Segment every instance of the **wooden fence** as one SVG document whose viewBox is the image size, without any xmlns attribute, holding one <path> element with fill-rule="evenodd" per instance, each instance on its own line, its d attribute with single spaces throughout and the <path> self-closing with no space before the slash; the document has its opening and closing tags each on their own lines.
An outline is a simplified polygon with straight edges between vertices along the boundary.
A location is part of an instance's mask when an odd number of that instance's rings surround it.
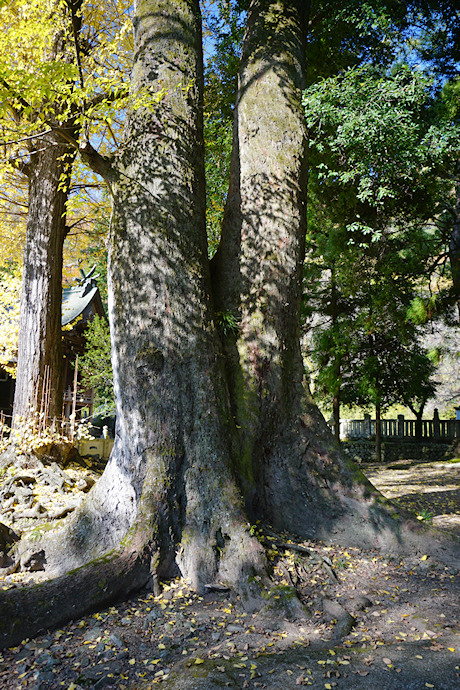
<svg viewBox="0 0 460 690">
<path fill-rule="evenodd" d="M 90 440 L 82 439 L 78 442 L 77 447 L 79 453 L 83 456 L 95 456 L 105 460 L 109 458 L 112 449 L 114 444 L 114 439 L 106 438 L 95 438 Z"/>
<path fill-rule="evenodd" d="M 432 420 L 422 420 L 418 423 L 414 420 L 406 420 L 403 415 L 399 415 L 397 419 L 381 420 L 380 425 L 382 439 L 427 439 L 452 440 L 460 437 L 460 419 L 440 420 L 436 413 Z M 370 438 L 375 437 L 376 421 L 371 419 L 369 414 L 363 420 L 341 420 L 340 425 L 340 438 L 344 439 L 363 438 Z"/>
</svg>

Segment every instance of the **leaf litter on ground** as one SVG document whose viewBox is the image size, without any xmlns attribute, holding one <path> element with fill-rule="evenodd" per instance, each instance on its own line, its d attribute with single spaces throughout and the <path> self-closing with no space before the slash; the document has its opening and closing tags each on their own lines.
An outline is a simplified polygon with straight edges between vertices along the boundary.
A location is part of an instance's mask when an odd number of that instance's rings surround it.
<svg viewBox="0 0 460 690">
<path fill-rule="evenodd" d="M 420 687 L 455 688 L 460 686 L 459 653 L 459 571 L 414 554 L 413 558 L 392 558 L 376 551 L 345 548 L 316 541 L 300 541 L 287 534 L 279 534 L 266 525 L 257 524 L 252 528 L 265 547 L 272 570 L 273 599 L 284 589 L 294 590 L 310 613 L 304 620 L 289 620 L 274 609 L 248 614 L 227 588 L 208 589 L 203 596 L 196 595 L 185 581 L 178 579 L 165 584 L 159 597 L 147 590 L 126 602 L 120 602 L 55 631 L 47 632 L 0 653 L 0 688 L 66 689 L 77 690 L 90 687 L 125 690 L 144 689 L 160 684 L 167 688 L 211 688 L 215 672 L 226 687 L 287 688 L 302 686 L 351 688 L 364 687 L 374 679 L 380 683 L 380 674 L 397 674 L 399 683 L 407 672 L 420 679 Z M 330 601 L 355 620 L 345 636 L 338 639 L 335 632 L 339 622 L 327 607 Z M 3 580 L 3 587 L 17 587 L 22 579 L 11 575 Z"/>
</svg>

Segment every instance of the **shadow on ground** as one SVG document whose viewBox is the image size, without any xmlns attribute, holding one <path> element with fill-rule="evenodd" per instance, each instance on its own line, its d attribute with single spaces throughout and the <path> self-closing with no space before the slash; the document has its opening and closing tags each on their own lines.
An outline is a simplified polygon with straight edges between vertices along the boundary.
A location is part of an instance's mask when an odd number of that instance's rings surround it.
<svg viewBox="0 0 460 690">
<path fill-rule="evenodd" d="M 393 463 L 389 465 L 371 465 L 364 469 L 366 476 L 386 497 L 391 499 L 403 508 L 414 512 L 424 519 L 432 520 L 435 526 L 447 529 L 460 535 L 460 463 L 442 462 L 422 463 L 418 462 L 410 463 L 405 461 L 400 463 Z"/>
</svg>

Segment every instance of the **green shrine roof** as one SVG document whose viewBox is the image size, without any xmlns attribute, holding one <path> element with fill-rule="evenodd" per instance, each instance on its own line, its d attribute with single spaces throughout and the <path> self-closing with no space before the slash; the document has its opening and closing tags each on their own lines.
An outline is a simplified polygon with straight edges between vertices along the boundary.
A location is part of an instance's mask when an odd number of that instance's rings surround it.
<svg viewBox="0 0 460 690">
<path fill-rule="evenodd" d="M 61 325 L 64 326 L 70 323 L 79 317 L 91 303 L 95 298 L 100 303 L 100 298 L 98 288 L 93 277 L 92 277 L 96 267 L 94 267 L 86 276 L 81 270 L 82 277 L 78 285 L 63 289 L 62 302 L 62 308 Z"/>
</svg>

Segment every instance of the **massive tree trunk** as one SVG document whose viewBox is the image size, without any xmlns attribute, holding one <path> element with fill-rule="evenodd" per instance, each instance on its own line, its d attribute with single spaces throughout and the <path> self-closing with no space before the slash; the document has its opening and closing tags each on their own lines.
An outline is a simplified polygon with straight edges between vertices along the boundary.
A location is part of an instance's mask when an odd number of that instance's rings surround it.
<svg viewBox="0 0 460 690">
<path fill-rule="evenodd" d="M 63 142 L 57 134 L 50 133 L 35 143 L 27 169 L 29 180 L 29 202 L 21 297 L 17 373 L 13 417 L 27 417 L 40 411 L 44 393 L 43 388 L 45 369 L 49 370 L 49 389 L 50 395 L 48 411 L 49 417 L 60 416 L 62 412 L 62 348 L 61 344 L 62 252 L 66 231 L 66 204 L 68 197 L 71 165 L 74 155 L 74 149 Z"/>
<path fill-rule="evenodd" d="M 305 82 L 305 3 L 280 0 L 252 0 L 241 64 L 235 122 L 230 186 L 225 213 L 221 245 L 214 260 L 213 274 L 217 308 L 222 315 L 231 314 L 239 319 L 238 332 L 223 336 L 233 416 L 239 429 L 238 468 L 250 514 L 267 518 L 279 528 L 291 529 L 305 535 L 329 535 L 334 532 L 362 541 L 366 539 L 365 531 L 356 529 L 356 521 L 361 521 L 360 491 L 354 483 L 351 470 L 313 402 L 305 380 L 300 347 L 300 312 L 306 219 L 306 126 L 301 104 L 301 92 Z M 372 528 L 367 537 L 371 542 L 377 537 Z"/>
<path fill-rule="evenodd" d="M 199 0 L 180 1 L 153 0 L 137 3 L 135 26 L 137 51 L 133 74 L 133 89 L 165 89 L 165 97 L 151 112 L 144 109 L 131 114 L 125 138 L 129 143 L 118 160 L 118 181 L 113 186 L 113 212 L 109 259 L 110 297 L 109 305 L 114 351 L 113 357 L 118 426 L 116 447 L 108 474 L 129 479 L 128 523 L 147 499 L 155 517 L 149 542 L 163 573 L 176 561 L 182 572 L 198 589 L 217 578 L 236 584 L 264 562 L 259 544 L 250 537 L 242 503 L 231 473 L 229 412 L 211 301 L 205 225 L 205 192 L 202 113 L 203 75 Z"/>
<path fill-rule="evenodd" d="M 198 0 L 148 0 L 137 3 L 135 21 L 136 58 L 132 78 L 134 92 L 145 89 L 153 96 L 163 88 L 162 102 L 132 111 L 126 127 L 125 142 L 108 177 L 113 199 L 113 210 L 109 254 L 109 313 L 112 333 L 114 381 L 117 410 L 116 444 L 103 476 L 69 526 L 45 541 L 46 571 L 58 575 L 115 549 L 116 554 L 131 553 L 132 581 L 182 572 L 198 590 L 218 579 L 244 591 L 253 575 L 264 571 L 265 560 L 261 544 L 251 536 L 243 502 L 232 473 L 231 450 L 232 427 L 227 404 L 228 398 L 211 302 L 205 226 L 205 198 L 202 117 L 202 64 L 201 29 Z M 22 561 L 38 546 L 22 545 Z"/>
</svg>

